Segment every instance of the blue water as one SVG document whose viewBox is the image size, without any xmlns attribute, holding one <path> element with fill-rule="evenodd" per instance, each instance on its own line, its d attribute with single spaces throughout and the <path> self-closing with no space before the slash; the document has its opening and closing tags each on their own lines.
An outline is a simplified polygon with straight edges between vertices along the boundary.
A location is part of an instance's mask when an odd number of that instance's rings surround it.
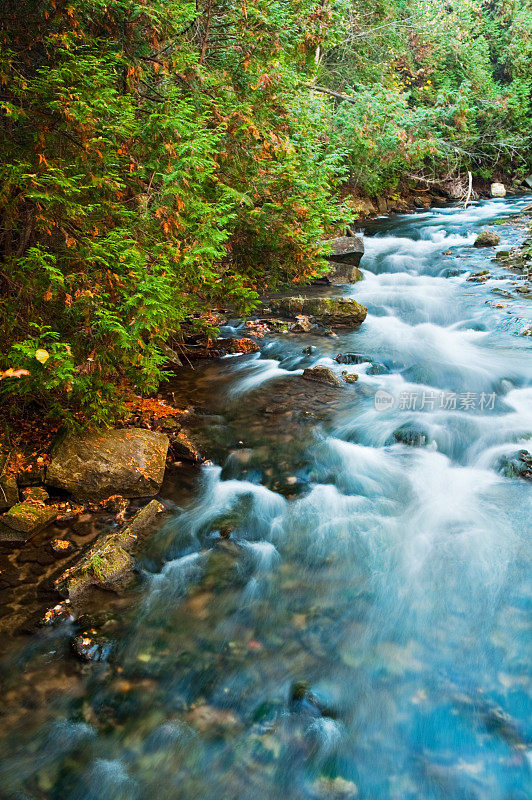
<svg viewBox="0 0 532 800">
<path fill-rule="evenodd" d="M 531 197 L 476 203 L 467 210 L 448 208 L 381 221 L 366 232 L 362 282 L 342 289 L 369 308 L 362 328 L 334 336 L 276 336 L 262 340 L 262 353 L 207 365 L 190 379 L 221 457 L 204 468 L 192 502 L 175 512 L 142 555 L 140 586 L 111 608 L 100 630 L 111 645 L 108 659 L 80 667 L 71 655 L 70 641 L 84 621 L 41 633 L 12 648 L 3 663 L 5 683 L 0 775 L 3 797 L 60 800 L 166 800 L 344 798 L 367 800 L 524 800 L 531 797 L 530 603 L 532 594 L 530 562 L 531 483 L 504 475 L 501 465 L 521 449 L 532 449 L 532 339 L 520 335 L 532 321 L 531 301 L 514 293 L 516 277 L 491 260 L 495 250 L 472 247 L 477 232 L 503 216 L 509 223 L 497 226 L 502 250 L 521 242 L 525 233 L 512 219 Z M 308 408 L 316 386 L 299 378 L 303 368 L 317 364 L 358 374 L 358 380 Z M 349 366 L 335 362 L 334 355 L 349 352 L 367 359 Z M 468 274 L 489 268 L 489 282 L 467 282 Z M 233 530 L 233 542 L 221 543 L 217 531 L 227 523 Z M 299 697 L 290 699 L 296 681 L 306 684 Z M 397 429 L 415 436 L 409 445 Z"/>
</svg>

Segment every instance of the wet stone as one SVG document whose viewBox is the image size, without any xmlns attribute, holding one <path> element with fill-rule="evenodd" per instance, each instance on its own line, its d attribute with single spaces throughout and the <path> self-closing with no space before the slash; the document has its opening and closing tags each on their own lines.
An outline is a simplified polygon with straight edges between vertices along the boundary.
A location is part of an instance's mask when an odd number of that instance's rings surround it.
<svg viewBox="0 0 532 800">
<path fill-rule="evenodd" d="M 422 447 L 427 445 L 428 441 L 428 436 L 424 430 L 415 426 L 408 425 L 404 425 L 394 431 L 391 437 L 386 442 L 387 445 L 398 443 L 414 447 Z"/>
<path fill-rule="evenodd" d="M 314 367 L 305 369 L 302 376 L 305 380 L 318 382 L 333 386 L 342 386 L 341 382 L 335 374 L 330 368 L 322 366 L 316 366 Z"/>
<path fill-rule="evenodd" d="M 473 245 L 478 248 L 483 247 L 489 247 L 498 245 L 500 241 L 500 236 L 493 231 L 487 230 L 483 230 L 477 237 Z"/>
</svg>

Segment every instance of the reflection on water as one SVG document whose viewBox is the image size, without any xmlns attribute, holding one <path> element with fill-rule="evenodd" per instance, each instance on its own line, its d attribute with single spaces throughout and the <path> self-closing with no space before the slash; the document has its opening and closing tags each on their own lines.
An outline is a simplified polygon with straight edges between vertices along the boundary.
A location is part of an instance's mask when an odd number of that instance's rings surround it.
<svg viewBox="0 0 532 800">
<path fill-rule="evenodd" d="M 387 221 L 366 238 L 365 281 L 345 290 L 368 306 L 368 321 L 358 330 L 336 336 L 273 337 L 265 343 L 265 354 L 206 365 L 188 376 L 187 392 L 200 410 L 220 464 L 205 467 L 194 500 L 165 525 L 141 560 L 142 591 L 115 609 L 112 605 L 99 616 L 99 632 L 111 645 L 108 661 L 79 666 L 71 656 L 70 641 L 78 628 L 72 623 L 12 644 L 2 664 L 5 682 L 0 783 L 4 797 L 57 800 L 205 800 L 225 798 L 357 798 L 375 800 L 526 800 L 531 791 L 530 612 L 530 482 L 506 477 L 500 465 L 520 449 L 532 449 L 532 372 L 527 340 L 514 334 L 529 311 L 524 301 L 508 301 L 502 309 L 493 308 L 493 288 L 511 280 L 486 252 L 470 247 L 479 228 L 491 218 L 512 215 L 530 199 L 482 202 L 464 211 L 445 209 Z M 302 381 L 301 370 L 319 362 L 341 373 L 345 365 L 333 360 L 338 352 L 354 354 L 349 367 L 360 379 L 339 391 Z M 467 275 L 489 265 L 493 278 L 484 286 L 466 282 Z M 500 226 L 503 247 L 517 242 L 522 234 L 511 224 Z M 411 400 L 423 396 L 456 396 L 456 406 Z M 393 404 L 377 411 L 375 391 L 388 391 Z"/>
</svg>

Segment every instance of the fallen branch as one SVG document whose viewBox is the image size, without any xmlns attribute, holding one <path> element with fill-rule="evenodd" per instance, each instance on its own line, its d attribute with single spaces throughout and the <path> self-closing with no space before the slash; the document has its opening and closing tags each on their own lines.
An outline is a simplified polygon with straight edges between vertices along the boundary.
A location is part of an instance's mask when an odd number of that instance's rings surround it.
<svg viewBox="0 0 532 800">
<path fill-rule="evenodd" d="M 468 180 L 469 182 L 467 195 L 464 204 L 464 209 L 466 209 L 471 197 L 472 189 L 472 175 L 471 171 L 468 171 Z"/>
<path fill-rule="evenodd" d="M 357 103 L 356 99 L 328 89 L 324 87 L 313 85 L 306 85 L 311 90 L 329 95 L 338 99 L 352 103 Z"/>
</svg>

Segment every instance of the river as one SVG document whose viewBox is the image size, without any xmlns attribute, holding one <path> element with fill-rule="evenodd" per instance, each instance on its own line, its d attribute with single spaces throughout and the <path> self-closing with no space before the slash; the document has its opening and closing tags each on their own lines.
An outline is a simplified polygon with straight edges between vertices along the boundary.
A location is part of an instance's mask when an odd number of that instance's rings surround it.
<svg viewBox="0 0 532 800">
<path fill-rule="evenodd" d="M 357 798 L 361 800 L 526 800 L 532 791 L 530 652 L 532 492 L 530 482 L 504 474 L 504 463 L 522 449 L 532 449 L 532 339 L 520 335 L 532 319 L 531 299 L 515 294 L 515 276 L 493 261 L 494 249 L 471 246 L 479 230 L 497 220 L 502 249 L 522 242 L 523 230 L 512 219 L 531 197 L 476 202 L 466 210 L 450 207 L 378 221 L 365 230 L 364 281 L 341 289 L 369 307 L 367 321 L 356 331 L 338 331 L 336 337 L 305 334 L 264 338 L 261 354 L 223 359 L 188 371 L 183 384 L 200 411 L 215 454 L 183 501 L 175 489 L 175 511 L 140 556 L 141 578 L 134 590 L 100 613 L 99 633 L 106 641 L 101 661 L 80 665 L 69 646 L 84 619 L 11 641 L 2 661 L 3 694 L 0 795 L 9 800 L 234 800 Z M 358 380 L 339 389 L 320 387 L 299 377 L 303 368 L 319 364 L 358 375 Z M 467 276 L 487 268 L 492 275 L 486 283 L 469 282 Z M 333 360 L 337 353 L 356 355 L 348 365 Z M 225 525 L 233 538 L 221 541 L 218 532 Z"/>
</svg>

